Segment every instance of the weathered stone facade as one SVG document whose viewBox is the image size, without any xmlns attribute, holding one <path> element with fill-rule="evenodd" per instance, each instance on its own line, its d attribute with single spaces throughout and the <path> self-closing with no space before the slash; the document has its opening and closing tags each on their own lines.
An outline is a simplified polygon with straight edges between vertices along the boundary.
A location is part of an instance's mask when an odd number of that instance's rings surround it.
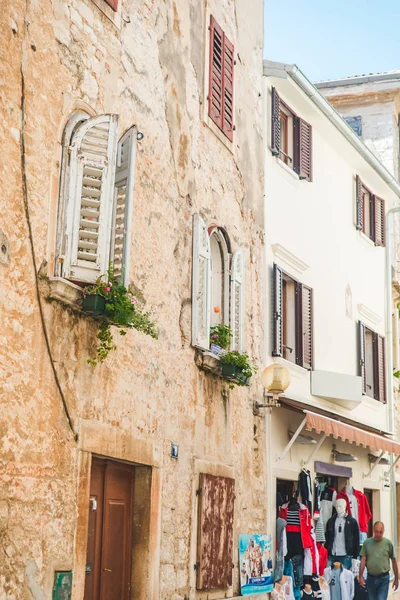
<svg viewBox="0 0 400 600">
<path fill-rule="evenodd" d="M 254 379 L 251 387 L 232 390 L 219 378 L 198 369 L 191 341 L 191 282 L 192 214 L 225 227 L 233 248 L 246 248 L 245 349 L 261 365 L 264 342 L 262 324 L 263 189 L 262 0 L 144 0 L 124 0 L 116 16 L 102 0 L 50 0 L 43 3 L 18 0 L 1 7 L 0 112 L 1 249 L 0 261 L 2 332 L 0 380 L 1 399 L 0 600 L 50 598 L 55 569 L 74 570 L 73 600 L 83 600 L 91 453 L 152 467 L 152 479 L 146 503 L 150 511 L 148 544 L 141 564 L 134 567 L 135 599 L 218 598 L 238 593 L 237 533 L 263 531 L 266 524 L 264 460 L 264 433 L 261 420 L 252 416 L 252 402 L 261 395 L 260 383 Z M 135 123 L 144 135 L 137 156 L 130 275 L 135 291 L 155 313 L 161 334 L 157 342 L 133 330 L 117 341 L 118 348 L 103 365 L 94 369 L 86 361 L 94 353 L 96 323 L 59 301 L 48 302 L 48 279 L 53 273 L 62 134 L 70 114 L 79 107 L 91 114 L 119 114 L 119 135 Z M 195 592 L 196 530 L 196 478 L 201 470 L 233 476 L 236 481 L 234 573 L 232 589 L 209 596 Z M 221 22 L 235 45 L 235 132 L 232 146 L 206 120 L 208 25 L 210 12 Z M 78 437 L 77 442 L 69 427 L 52 369 L 52 361 Z M 27 224 L 31 227 L 44 325 L 41 320 Z M 179 460 L 170 458 L 170 441 L 180 444 Z M 49 335 L 49 352 L 45 343 L 44 326 Z"/>
</svg>

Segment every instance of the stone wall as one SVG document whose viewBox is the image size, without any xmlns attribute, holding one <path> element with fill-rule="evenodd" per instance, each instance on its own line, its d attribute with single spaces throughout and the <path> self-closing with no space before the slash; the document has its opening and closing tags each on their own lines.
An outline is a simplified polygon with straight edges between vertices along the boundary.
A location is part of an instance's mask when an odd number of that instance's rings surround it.
<svg viewBox="0 0 400 600">
<path fill-rule="evenodd" d="M 48 332 L 50 352 L 77 433 L 82 435 L 82 422 L 90 423 L 91 429 L 148 443 L 157 448 L 161 487 L 161 502 L 158 517 L 161 532 L 159 590 L 152 598 L 195 597 L 192 558 L 196 532 L 193 517 L 194 457 L 233 468 L 237 488 L 235 533 L 263 531 L 265 524 L 263 453 L 263 431 L 252 416 L 252 401 L 261 395 L 260 385 L 230 391 L 220 379 L 198 370 L 190 343 L 192 214 L 198 212 L 208 221 L 225 226 L 234 249 L 242 245 L 246 251 L 246 296 L 245 347 L 259 364 L 262 353 L 262 287 L 263 193 L 262 0 L 233 0 L 202 2 L 195 0 L 125 0 L 115 25 L 107 16 L 103 0 L 51 0 L 43 3 L 17 0 L 4 6 L 0 18 L 1 49 L 0 106 L 1 257 L 0 263 L 2 331 L 0 381 L 1 398 L 0 599 L 50 598 L 54 569 L 75 569 L 79 547 L 86 543 L 85 536 L 76 525 L 79 489 L 88 484 L 80 479 L 82 455 L 67 422 L 45 341 L 39 307 L 28 231 L 27 206 L 41 290 L 46 290 L 46 277 L 53 275 L 56 214 L 63 128 L 74 109 L 84 108 L 92 114 L 118 113 L 120 135 L 134 123 L 144 135 L 137 157 L 130 276 L 136 291 L 155 312 L 161 334 L 158 342 L 134 331 L 117 340 L 117 349 L 102 366 L 93 369 L 86 360 L 93 355 L 97 325 L 59 302 L 48 302 L 42 292 L 43 322 Z M 211 11 L 229 33 L 236 47 L 236 127 L 233 148 L 229 148 L 205 121 L 205 63 L 208 16 Z M 169 457 L 171 440 L 181 445 L 178 462 Z M 82 585 L 75 585 L 73 598 L 82 600 Z M 238 592 L 238 572 L 235 566 L 233 593 Z"/>
</svg>

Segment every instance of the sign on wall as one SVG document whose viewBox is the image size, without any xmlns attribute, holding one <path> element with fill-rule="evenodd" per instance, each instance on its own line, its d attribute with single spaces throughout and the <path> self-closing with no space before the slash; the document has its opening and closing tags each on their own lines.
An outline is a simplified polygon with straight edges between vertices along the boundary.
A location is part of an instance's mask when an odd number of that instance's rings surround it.
<svg viewBox="0 0 400 600">
<path fill-rule="evenodd" d="M 54 583 L 53 587 L 52 600 L 70 600 L 72 592 L 72 571 L 56 571 L 54 574 Z"/>
<path fill-rule="evenodd" d="M 239 550 L 241 593 L 243 595 L 271 592 L 273 588 L 273 578 L 271 548 L 272 544 L 271 534 L 259 534 L 247 535 L 239 535 Z"/>
</svg>

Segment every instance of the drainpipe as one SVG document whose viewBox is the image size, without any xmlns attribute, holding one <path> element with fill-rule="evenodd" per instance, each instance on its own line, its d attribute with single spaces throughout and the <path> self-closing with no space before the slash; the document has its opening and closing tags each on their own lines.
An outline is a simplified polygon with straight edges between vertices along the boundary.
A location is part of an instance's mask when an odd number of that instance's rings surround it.
<svg viewBox="0 0 400 600">
<path fill-rule="evenodd" d="M 394 215 L 400 212 L 400 206 L 396 206 L 388 211 L 386 218 L 386 351 L 386 368 L 388 404 L 388 423 L 390 432 L 394 432 L 394 404 L 393 381 L 393 369 L 392 318 L 392 261 L 393 233 Z M 390 477 L 391 503 L 392 537 L 393 543 L 397 547 L 397 520 L 396 491 L 395 470 L 391 468 Z M 394 458 L 392 453 L 390 461 L 392 467 Z"/>
</svg>

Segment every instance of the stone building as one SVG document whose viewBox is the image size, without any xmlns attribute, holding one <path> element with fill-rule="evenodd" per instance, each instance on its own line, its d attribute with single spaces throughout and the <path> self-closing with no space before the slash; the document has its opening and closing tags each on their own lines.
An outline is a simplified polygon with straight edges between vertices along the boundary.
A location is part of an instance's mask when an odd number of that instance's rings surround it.
<svg viewBox="0 0 400 600">
<path fill-rule="evenodd" d="M 221 377 L 219 360 L 209 353 L 209 324 L 230 324 L 234 330 L 233 348 L 246 351 L 261 368 L 264 351 L 263 318 L 263 83 L 262 78 L 263 0 L 81 0 L 15 1 L 1 7 L 0 173 L 1 389 L 0 599 L 49 599 L 55 586 L 72 586 L 72 599 L 201 600 L 236 596 L 239 590 L 237 550 L 238 533 L 266 532 L 264 424 L 252 412 L 253 401 L 261 396 L 260 384 L 254 376 L 250 386 L 231 389 Z M 86 362 L 94 357 L 99 323 L 81 311 L 82 287 L 106 271 L 111 259 L 118 275 L 153 315 L 160 331 L 158 341 L 132 329 L 124 338 L 113 328 L 117 349 L 96 368 Z M 222 524 L 217 537 L 209 536 L 208 523 Z M 235 487 L 234 506 L 227 502 L 226 490 Z M 223 557 L 215 550 L 223 543 Z"/>
</svg>

